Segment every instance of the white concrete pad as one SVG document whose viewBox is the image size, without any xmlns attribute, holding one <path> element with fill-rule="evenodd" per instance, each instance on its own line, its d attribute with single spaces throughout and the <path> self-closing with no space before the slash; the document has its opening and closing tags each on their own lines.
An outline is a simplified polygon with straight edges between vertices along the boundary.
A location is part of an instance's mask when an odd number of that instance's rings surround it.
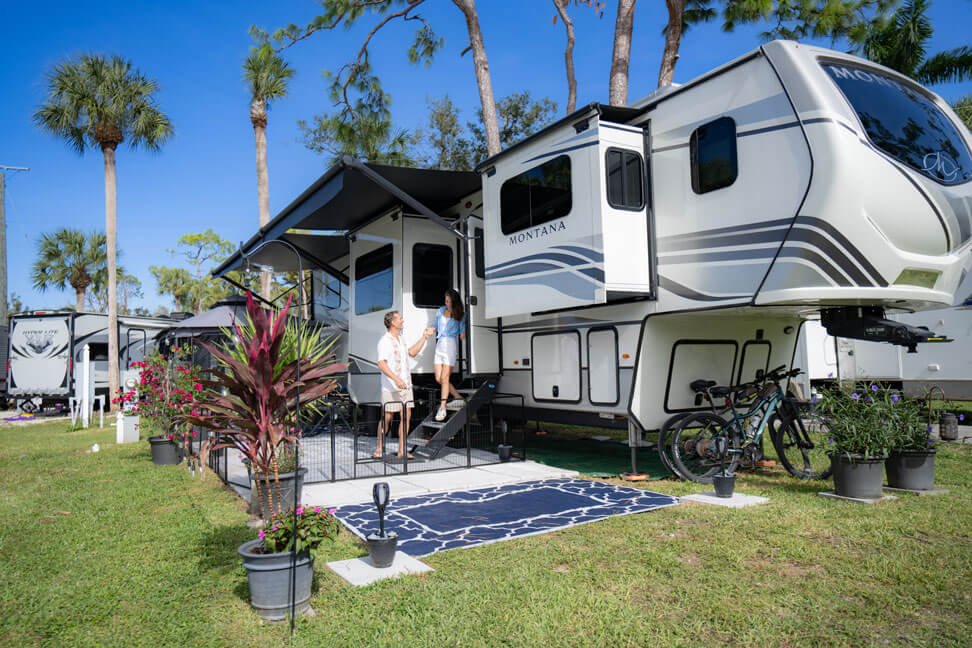
<svg viewBox="0 0 972 648">
<path fill-rule="evenodd" d="M 937 488 L 921 490 L 919 489 L 910 489 L 896 488 L 887 486 L 883 486 L 883 490 L 890 493 L 901 493 L 922 496 L 944 494 L 949 493 L 948 489 Z"/>
<path fill-rule="evenodd" d="M 377 568 L 372 565 L 369 557 L 364 557 L 326 563 L 328 567 L 352 585 L 358 587 L 368 585 L 381 580 L 398 577 L 403 575 L 430 572 L 435 570 L 424 563 L 400 551 L 397 551 L 392 565 L 386 568 Z"/>
<path fill-rule="evenodd" d="M 873 504 L 884 501 L 889 501 L 897 499 L 897 496 L 891 495 L 884 495 L 878 498 L 857 498 L 837 495 L 834 491 L 826 491 L 824 492 L 817 492 L 818 496 L 830 499 L 846 501 L 863 504 Z"/>
<path fill-rule="evenodd" d="M 731 498 L 723 498 L 717 497 L 714 491 L 706 493 L 696 494 L 680 497 L 681 500 L 734 508 L 741 508 L 769 502 L 768 498 L 760 496 L 748 495 L 741 493 L 735 491 Z"/>
</svg>

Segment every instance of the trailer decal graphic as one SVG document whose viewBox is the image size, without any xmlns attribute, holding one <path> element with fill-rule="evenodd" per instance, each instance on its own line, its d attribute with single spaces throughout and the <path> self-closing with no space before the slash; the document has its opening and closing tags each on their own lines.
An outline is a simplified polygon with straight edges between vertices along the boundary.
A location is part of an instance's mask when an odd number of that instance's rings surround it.
<svg viewBox="0 0 972 648">
<path fill-rule="evenodd" d="M 511 246 L 525 241 L 543 237 L 557 231 L 562 231 L 567 229 L 562 219 L 561 221 L 519 232 L 509 236 L 509 243 Z"/>
</svg>

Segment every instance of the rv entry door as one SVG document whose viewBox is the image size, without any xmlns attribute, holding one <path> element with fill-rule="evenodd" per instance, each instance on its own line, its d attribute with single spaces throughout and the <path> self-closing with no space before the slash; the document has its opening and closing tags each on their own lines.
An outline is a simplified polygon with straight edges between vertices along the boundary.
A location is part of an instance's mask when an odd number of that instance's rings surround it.
<svg viewBox="0 0 972 648">
<path fill-rule="evenodd" d="M 427 326 L 434 326 L 436 312 L 444 303 L 445 290 L 451 288 L 460 291 L 460 276 L 459 263 L 460 239 L 437 224 L 424 217 L 403 215 L 403 227 L 404 255 L 402 266 L 402 313 L 405 324 L 403 335 L 409 346 L 418 340 Z M 412 369 L 413 373 L 433 373 L 435 339 L 431 338 L 416 359 Z M 459 369 L 464 368 L 465 364 L 460 343 Z"/>
</svg>

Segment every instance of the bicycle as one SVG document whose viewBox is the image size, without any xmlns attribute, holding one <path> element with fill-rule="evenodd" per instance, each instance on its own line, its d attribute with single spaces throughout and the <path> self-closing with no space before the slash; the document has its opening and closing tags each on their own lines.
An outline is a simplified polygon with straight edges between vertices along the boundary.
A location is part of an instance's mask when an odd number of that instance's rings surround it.
<svg viewBox="0 0 972 648">
<path fill-rule="evenodd" d="M 763 384 L 750 408 L 742 414 L 737 411 L 733 397 L 751 387 L 747 385 L 728 387 L 709 387 L 706 392 L 712 397 L 725 397 L 727 410 L 733 412 L 729 421 L 716 413 L 702 412 L 681 419 L 672 437 L 672 458 L 674 467 L 686 479 L 702 483 L 711 483 L 713 474 L 721 468 L 724 458 L 719 448 L 726 448 L 728 470 L 734 471 L 744 457 L 753 463 L 757 460 L 764 431 L 769 427 L 771 440 L 786 469 L 795 476 L 802 478 L 823 479 L 830 471 L 822 468 L 818 457 L 824 446 L 813 441 L 826 431 L 823 426 L 816 426 L 813 436 L 802 420 L 795 404 L 788 400 L 778 381 L 800 374 L 799 368 L 785 373 L 783 364 L 763 376 Z"/>
<path fill-rule="evenodd" d="M 657 448 L 661 462 L 671 475 L 679 479 L 685 480 L 674 465 L 671 458 L 671 446 L 670 442 L 671 432 L 682 420 L 694 414 L 696 412 L 680 412 L 667 419 L 661 427 L 658 434 Z M 728 408 L 718 409 L 708 390 L 718 384 L 714 381 L 698 379 L 691 382 L 688 387 L 697 395 L 696 406 L 704 400 L 709 404 L 710 409 L 713 414 L 720 415 L 728 411 Z M 743 400 L 752 395 L 749 390 L 754 393 L 758 383 L 754 381 L 739 386 L 748 388 L 745 392 L 741 392 Z"/>
</svg>

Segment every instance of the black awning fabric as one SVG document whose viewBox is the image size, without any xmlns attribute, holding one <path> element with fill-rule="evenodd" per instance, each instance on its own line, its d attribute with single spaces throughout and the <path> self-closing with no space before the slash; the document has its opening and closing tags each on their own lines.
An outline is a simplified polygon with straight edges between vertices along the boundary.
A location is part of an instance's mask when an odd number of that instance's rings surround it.
<svg viewBox="0 0 972 648">
<path fill-rule="evenodd" d="M 242 246 L 242 251 L 251 263 L 273 267 L 275 271 L 294 270 L 297 265 L 292 251 L 281 245 L 267 245 L 254 255 L 249 253 L 266 241 L 281 239 L 291 243 L 310 265 L 330 270 L 341 270 L 328 267 L 332 262 L 348 253 L 348 243 L 344 235 L 394 207 L 403 205 L 437 214 L 480 189 L 479 175 L 472 172 L 420 169 L 367 164 L 345 157 L 326 172 L 304 192 Z M 212 272 L 217 277 L 243 266 L 243 255 L 239 250 Z"/>
</svg>

